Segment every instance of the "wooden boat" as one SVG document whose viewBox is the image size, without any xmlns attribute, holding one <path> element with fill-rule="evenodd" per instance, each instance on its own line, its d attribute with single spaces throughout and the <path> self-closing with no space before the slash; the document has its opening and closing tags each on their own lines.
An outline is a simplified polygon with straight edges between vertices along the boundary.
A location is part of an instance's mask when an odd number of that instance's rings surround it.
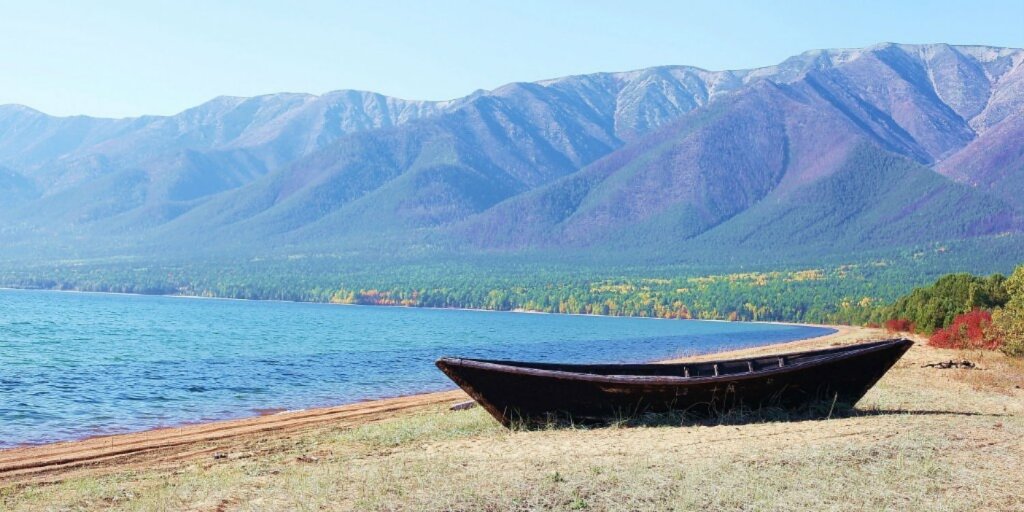
<svg viewBox="0 0 1024 512">
<path fill-rule="evenodd" d="M 589 423 L 634 417 L 642 413 L 677 411 L 696 417 L 714 416 L 737 409 L 756 410 L 767 407 L 796 410 L 822 404 L 826 407 L 852 407 L 901 357 L 914 343 L 906 339 L 894 339 L 818 350 L 714 361 L 666 364 L 565 364 L 454 358 L 441 358 L 435 363 L 441 370 L 507 428 L 517 423 L 528 426 L 566 420 Z"/>
</svg>

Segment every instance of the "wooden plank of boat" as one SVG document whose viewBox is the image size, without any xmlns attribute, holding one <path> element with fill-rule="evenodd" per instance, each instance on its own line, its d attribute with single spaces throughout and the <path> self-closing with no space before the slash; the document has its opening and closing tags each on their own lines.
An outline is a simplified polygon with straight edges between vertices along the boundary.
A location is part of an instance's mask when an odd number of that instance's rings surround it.
<svg viewBox="0 0 1024 512">
<path fill-rule="evenodd" d="M 843 407 L 851 407 L 897 362 L 914 342 L 906 339 L 894 339 L 826 349 L 705 362 L 666 364 L 568 364 L 453 358 L 440 358 L 436 364 L 441 370 L 507 428 L 519 422 L 526 425 L 545 424 L 553 420 L 569 419 L 576 422 L 597 422 L 634 416 L 648 412 L 680 411 L 695 417 L 715 416 L 738 408 L 754 410 L 768 406 L 795 411 L 824 401 Z"/>
</svg>

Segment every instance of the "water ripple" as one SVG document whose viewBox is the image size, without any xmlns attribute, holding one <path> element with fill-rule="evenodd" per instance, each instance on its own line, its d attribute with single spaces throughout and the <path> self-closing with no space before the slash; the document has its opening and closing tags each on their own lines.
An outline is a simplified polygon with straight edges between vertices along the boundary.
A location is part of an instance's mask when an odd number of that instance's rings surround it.
<svg viewBox="0 0 1024 512">
<path fill-rule="evenodd" d="M 294 303 L 191 300 L 172 298 L 0 290 L 0 447 L 52 441 L 250 415 L 265 411 L 308 408 L 454 387 L 432 364 L 438 356 L 453 355 L 548 361 L 646 361 L 690 353 L 782 341 L 823 334 L 827 329 L 774 325 L 366 307 L 347 307 Z"/>
</svg>

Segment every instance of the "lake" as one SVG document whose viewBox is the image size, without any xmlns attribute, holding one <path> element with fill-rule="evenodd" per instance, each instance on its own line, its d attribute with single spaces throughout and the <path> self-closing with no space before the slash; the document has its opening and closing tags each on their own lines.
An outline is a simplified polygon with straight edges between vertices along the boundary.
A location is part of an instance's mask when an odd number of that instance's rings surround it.
<svg viewBox="0 0 1024 512">
<path fill-rule="evenodd" d="M 434 367 L 433 360 L 444 355 L 574 362 L 637 362 L 807 338 L 833 332 L 826 328 L 748 323 L 671 320 L 294 303 L 194 299 L 172 297 L 0 290 L 0 447 L 57 441 L 195 422 L 250 416 L 272 410 L 317 407 L 413 393 L 452 389 L 456 387 Z"/>
</svg>

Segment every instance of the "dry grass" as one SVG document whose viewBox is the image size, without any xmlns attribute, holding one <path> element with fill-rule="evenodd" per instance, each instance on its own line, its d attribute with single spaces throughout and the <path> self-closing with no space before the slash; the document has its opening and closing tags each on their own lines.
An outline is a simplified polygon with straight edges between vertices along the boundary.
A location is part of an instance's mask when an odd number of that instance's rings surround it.
<svg viewBox="0 0 1024 512">
<path fill-rule="evenodd" d="M 20 510 L 482 510 L 1024 510 L 1024 370 L 1024 364 L 993 354 L 958 354 L 917 345 L 861 403 L 854 414 L 827 420 L 729 422 L 691 426 L 654 426 L 507 432 L 480 409 L 452 413 L 440 407 L 353 428 L 321 427 L 235 446 L 222 457 L 204 456 L 175 466 L 134 469 L 107 474 L 76 476 L 54 484 L 12 485 L 0 490 L 0 508 Z M 923 363 L 964 357 L 979 362 L 985 370 L 940 370 L 920 367 Z"/>
</svg>

